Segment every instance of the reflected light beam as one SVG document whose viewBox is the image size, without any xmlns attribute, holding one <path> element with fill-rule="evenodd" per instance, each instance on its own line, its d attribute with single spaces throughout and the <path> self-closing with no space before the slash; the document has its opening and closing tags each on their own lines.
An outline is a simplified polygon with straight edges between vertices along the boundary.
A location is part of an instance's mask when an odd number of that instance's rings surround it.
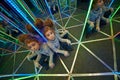
<svg viewBox="0 0 120 80">
<path fill-rule="evenodd" d="M 18 7 L 14 2 L 13 0 L 6 0 L 6 2 L 8 2 L 10 6 L 12 6 L 24 19 L 34 28 L 45 41 L 47 41 L 47 40 L 41 32 L 31 23 L 25 15 Z"/>
</svg>

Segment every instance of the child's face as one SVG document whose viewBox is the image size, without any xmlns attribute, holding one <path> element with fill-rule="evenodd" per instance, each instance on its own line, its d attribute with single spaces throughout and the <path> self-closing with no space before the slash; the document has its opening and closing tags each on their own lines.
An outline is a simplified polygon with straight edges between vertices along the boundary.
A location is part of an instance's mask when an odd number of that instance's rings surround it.
<svg viewBox="0 0 120 80">
<path fill-rule="evenodd" d="M 40 46 L 41 45 L 37 42 L 33 41 L 27 44 L 27 45 L 30 50 L 34 51 L 39 50 Z"/>
<path fill-rule="evenodd" d="M 54 40 L 55 39 L 55 35 L 53 31 L 52 30 L 48 30 L 45 34 L 46 38 L 49 40 Z"/>
<path fill-rule="evenodd" d="M 103 0 L 98 0 L 97 2 L 97 6 L 100 7 L 102 7 L 104 4 Z"/>
</svg>

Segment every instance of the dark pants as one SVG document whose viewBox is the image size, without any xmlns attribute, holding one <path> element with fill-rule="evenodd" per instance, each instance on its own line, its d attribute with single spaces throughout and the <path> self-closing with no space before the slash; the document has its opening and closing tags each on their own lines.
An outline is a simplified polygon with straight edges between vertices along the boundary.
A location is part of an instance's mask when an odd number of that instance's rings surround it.
<svg viewBox="0 0 120 80">
<path fill-rule="evenodd" d="M 95 28 L 91 28 L 89 24 L 87 22 L 85 30 L 86 36 L 86 37 L 90 37 L 88 36 L 92 34 L 92 33 L 96 32 L 96 28 L 94 27 Z M 103 16 L 106 18 L 110 18 L 109 17 L 111 14 L 112 13 L 111 10 L 109 10 L 105 12 Z M 106 26 L 106 21 L 102 19 L 100 21 L 100 28 L 102 28 L 105 24 Z M 93 24 L 96 25 L 96 24 L 97 23 Z"/>
<path fill-rule="evenodd" d="M 49 56 L 44 55 L 42 54 L 39 62 L 42 67 L 43 65 L 43 69 L 44 67 L 47 71 L 49 68 Z"/>
<path fill-rule="evenodd" d="M 69 39 L 68 33 L 66 34 L 61 38 L 68 39 Z"/>
<path fill-rule="evenodd" d="M 43 66 L 44 69 L 47 70 L 49 69 L 49 61 L 50 57 L 43 54 L 42 54 L 39 62 L 41 66 Z M 54 53 L 53 58 L 53 63 L 55 63 L 56 59 L 56 55 Z"/>
<path fill-rule="evenodd" d="M 46 68 L 44 69 L 48 69 L 49 67 L 48 62 L 49 64 L 48 60 L 49 62 L 49 57 L 45 55 L 42 54 L 40 59 L 39 64 L 44 67 Z M 36 55 L 32 57 L 31 56 L 30 60 L 36 60 L 36 59 L 38 55 Z"/>
<path fill-rule="evenodd" d="M 104 15 L 105 18 L 109 18 L 109 17 L 111 14 L 112 13 L 111 10 L 109 10 L 105 12 Z"/>
<path fill-rule="evenodd" d="M 60 42 L 60 45 L 61 49 L 69 51 L 72 51 L 73 49 L 74 48 L 70 45 L 69 45 L 65 42 Z"/>
<path fill-rule="evenodd" d="M 35 56 L 31 57 L 30 60 L 36 60 L 37 56 L 36 54 Z"/>
<path fill-rule="evenodd" d="M 103 16 L 106 18 L 110 18 L 109 17 L 111 14 L 112 13 L 111 10 L 109 10 L 105 12 Z M 100 27 L 102 27 L 107 24 L 105 20 L 101 19 L 100 22 Z"/>
<path fill-rule="evenodd" d="M 85 29 L 86 38 L 88 38 L 92 33 L 97 32 L 96 29 L 96 27 L 92 28 L 94 27 L 91 27 L 87 22 Z M 93 24 L 96 25 L 96 23 Z"/>
</svg>

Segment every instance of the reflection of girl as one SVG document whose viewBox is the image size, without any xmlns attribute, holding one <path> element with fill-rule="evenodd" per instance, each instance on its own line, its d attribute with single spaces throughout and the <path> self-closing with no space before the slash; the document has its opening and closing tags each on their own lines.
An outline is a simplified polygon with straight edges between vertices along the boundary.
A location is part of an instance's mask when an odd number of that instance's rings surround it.
<svg viewBox="0 0 120 80">
<path fill-rule="evenodd" d="M 92 32 L 93 31 L 95 30 L 100 31 L 100 24 L 99 26 L 100 22 L 100 19 L 102 15 L 102 8 L 99 8 L 103 5 L 103 1 L 101 0 L 94 0 L 93 2 L 92 9 L 89 15 L 88 21 L 86 27 L 86 37 L 88 37 Z"/>
<path fill-rule="evenodd" d="M 87 24 L 86 29 L 86 37 L 88 37 L 88 34 L 89 36 L 92 32 L 93 31 L 95 30 L 100 31 L 100 27 L 101 27 L 107 23 L 109 22 L 109 17 L 113 10 L 113 8 L 108 8 L 104 5 L 110 1 L 108 0 L 94 0 L 93 3 L 91 12 L 90 12 Z"/>
<path fill-rule="evenodd" d="M 62 39 L 62 38 L 58 36 L 60 35 L 55 34 L 55 33 L 54 29 L 48 26 L 46 26 L 45 28 L 44 26 L 44 30 L 43 33 L 47 39 L 49 41 L 47 43 L 50 48 L 56 53 L 60 53 L 64 55 L 65 56 L 69 56 L 69 55 L 68 51 L 62 50 L 60 49 L 60 45 L 59 41 L 64 42 L 66 42 L 69 46 L 71 44 L 70 40 L 66 39 Z"/>
<path fill-rule="evenodd" d="M 54 29 L 55 34 L 63 38 L 68 38 L 68 31 L 66 30 L 58 31 L 56 27 L 54 27 L 54 24 L 52 20 L 48 18 L 44 21 L 44 22 L 43 24 L 43 20 L 42 20 L 39 18 L 35 20 L 35 26 L 40 30 L 41 30 L 42 33 L 44 28 L 44 27 L 49 26 L 53 31 Z M 67 44 L 65 43 L 60 43 L 62 48 L 66 49 L 64 50 L 72 51 L 73 49 L 73 47 L 71 46 L 67 46 Z M 40 26 L 41 24 L 41 28 Z M 60 32 L 60 36 L 59 34 Z M 66 46 L 68 47 L 65 47 Z"/>
<path fill-rule="evenodd" d="M 33 60 L 35 65 L 35 67 L 39 68 L 40 66 L 39 62 L 40 58 L 40 54 L 35 54 L 34 51 L 33 51 L 27 47 L 32 53 L 28 54 L 27 58 L 29 61 Z M 18 38 L 19 40 L 19 41 L 23 43 L 24 44 L 25 44 L 25 40 L 30 38 L 32 36 L 28 34 L 21 34 L 21 36 L 20 34 Z M 32 41 L 31 40 L 31 42 L 32 42 Z"/>
<path fill-rule="evenodd" d="M 41 43 L 41 42 L 37 40 L 37 38 L 31 36 L 26 34 L 24 34 L 20 36 L 19 39 L 19 40 L 23 41 L 22 39 L 24 39 L 24 42 L 25 43 L 27 47 L 32 53 L 27 56 L 28 59 L 30 60 L 34 60 L 36 67 L 40 67 L 40 65 L 44 67 L 46 68 L 44 69 L 48 69 L 49 67 L 52 68 L 54 67 L 53 58 L 53 53 L 52 52 L 45 43 Z M 23 38 L 27 38 L 25 39 Z"/>
</svg>

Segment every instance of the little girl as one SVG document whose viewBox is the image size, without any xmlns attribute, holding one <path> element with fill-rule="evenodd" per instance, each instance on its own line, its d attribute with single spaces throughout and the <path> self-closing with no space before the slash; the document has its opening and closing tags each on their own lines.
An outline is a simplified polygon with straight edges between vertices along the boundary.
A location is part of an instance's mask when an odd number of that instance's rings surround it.
<svg viewBox="0 0 120 80">
<path fill-rule="evenodd" d="M 101 8 L 103 4 L 103 1 L 99 0 L 94 0 L 92 6 L 92 10 L 91 10 L 89 15 L 88 20 L 86 27 L 86 37 L 90 37 L 88 36 L 91 35 L 92 31 L 97 30 L 95 31 L 100 31 L 100 19 L 102 16 L 102 8 Z"/>
<path fill-rule="evenodd" d="M 106 25 L 106 23 L 109 23 L 109 17 L 112 12 L 113 12 L 113 8 L 108 8 L 104 5 L 110 1 L 111 0 L 94 0 L 92 5 L 92 9 L 89 15 L 88 21 L 86 27 L 86 37 L 88 37 L 92 32 L 96 31 L 100 31 L 100 27 L 103 27 L 101 26 Z"/>
<path fill-rule="evenodd" d="M 66 30 L 57 30 L 56 26 L 55 28 L 54 25 L 54 24 L 52 20 L 48 18 L 44 21 L 44 26 L 48 26 L 54 29 L 56 34 L 60 34 L 60 37 L 64 38 L 68 38 L 68 31 Z"/>
<path fill-rule="evenodd" d="M 60 42 L 66 42 L 69 45 L 71 44 L 71 41 L 67 39 L 62 39 L 61 37 L 59 37 L 60 36 L 55 33 L 54 29 L 48 26 L 46 26 L 44 27 L 43 32 L 44 35 L 47 39 L 48 40 L 47 44 L 48 44 L 49 47 L 56 53 L 60 53 L 63 54 L 64 56 L 66 56 L 66 57 L 69 56 L 69 54 L 68 51 L 62 50 L 60 49 Z M 59 41 L 60 41 L 60 42 Z"/>
<path fill-rule="evenodd" d="M 20 36 L 19 41 L 22 37 L 22 40 L 24 37 L 24 42 L 27 47 L 32 53 L 27 56 L 28 59 L 30 60 L 34 60 L 34 62 L 35 62 L 37 67 L 41 66 L 40 65 L 44 67 L 45 67 L 46 71 L 49 67 L 52 68 L 54 67 L 53 58 L 53 53 L 48 47 L 45 43 L 41 43 L 40 40 L 39 42 L 37 38 L 30 35 L 29 36 L 26 34 L 22 34 L 24 35 Z"/>
</svg>

